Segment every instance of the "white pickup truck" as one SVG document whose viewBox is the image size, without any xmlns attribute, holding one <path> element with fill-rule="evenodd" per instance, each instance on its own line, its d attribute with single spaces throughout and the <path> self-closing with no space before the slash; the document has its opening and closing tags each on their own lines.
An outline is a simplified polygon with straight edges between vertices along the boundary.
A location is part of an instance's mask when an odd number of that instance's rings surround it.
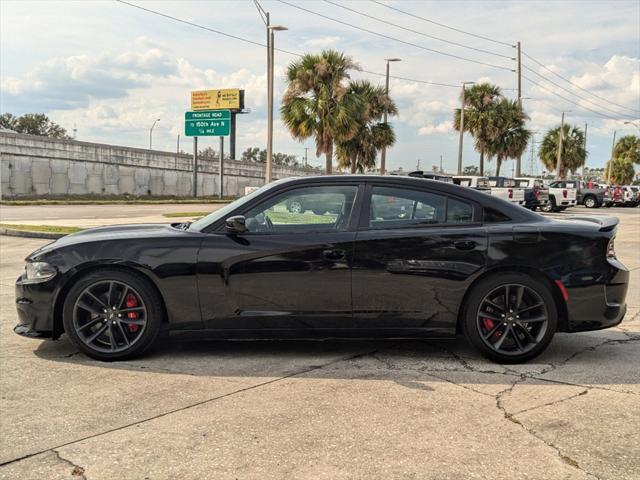
<svg viewBox="0 0 640 480">
<path fill-rule="evenodd" d="M 457 185 L 469 187 L 477 190 L 484 191 L 487 193 L 490 193 L 489 177 L 479 176 L 467 175 L 465 176 L 453 176 L 453 183 Z"/>
<path fill-rule="evenodd" d="M 512 179 L 504 177 L 489 177 L 489 182 L 491 189 L 491 195 L 519 205 L 524 206 L 525 202 L 525 189 L 516 187 L 516 182 Z"/>
<path fill-rule="evenodd" d="M 568 182 L 563 180 L 551 181 L 549 187 L 549 203 L 541 208 L 542 211 L 547 212 L 558 212 L 574 206 L 577 204 L 577 190 L 574 182 Z"/>
</svg>

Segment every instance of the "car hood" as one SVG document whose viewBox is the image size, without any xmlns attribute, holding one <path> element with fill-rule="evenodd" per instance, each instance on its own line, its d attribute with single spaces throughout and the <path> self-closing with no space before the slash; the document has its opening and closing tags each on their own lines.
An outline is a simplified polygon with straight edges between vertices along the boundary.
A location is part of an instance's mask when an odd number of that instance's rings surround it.
<svg viewBox="0 0 640 480">
<path fill-rule="evenodd" d="M 35 260 L 42 255 L 64 247 L 68 247 L 79 244 L 97 242 L 125 239 L 139 239 L 175 236 L 187 234 L 184 230 L 177 228 L 171 224 L 130 224 L 126 225 L 117 225 L 92 228 L 64 236 L 54 242 L 44 246 L 37 250 L 27 257 L 27 260 Z"/>
</svg>

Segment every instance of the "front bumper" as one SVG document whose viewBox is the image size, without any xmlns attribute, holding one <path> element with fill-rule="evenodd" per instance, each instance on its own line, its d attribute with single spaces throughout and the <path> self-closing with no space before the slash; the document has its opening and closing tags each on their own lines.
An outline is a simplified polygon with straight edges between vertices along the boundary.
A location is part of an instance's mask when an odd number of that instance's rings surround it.
<svg viewBox="0 0 640 480">
<path fill-rule="evenodd" d="M 23 274 L 17 280 L 15 286 L 15 291 L 16 305 L 18 317 L 18 325 L 14 328 L 14 332 L 21 335 L 29 337 L 49 337 L 54 336 L 54 329 L 53 320 L 56 286 L 56 277 L 47 282 L 39 283 L 27 283 Z"/>
<path fill-rule="evenodd" d="M 567 330 L 573 332 L 595 330 L 613 327 L 619 324 L 623 319 L 627 309 L 625 301 L 629 282 L 629 272 L 619 261 L 613 261 L 610 266 L 609 276 L 605 284 L 578 285 L 575 279 L 567 279 L 567 283 L 574 283 L 574 286 L 567 286 L 569 298 L 567 302 L 567 311 L 568 315 Z"/>
</svg>

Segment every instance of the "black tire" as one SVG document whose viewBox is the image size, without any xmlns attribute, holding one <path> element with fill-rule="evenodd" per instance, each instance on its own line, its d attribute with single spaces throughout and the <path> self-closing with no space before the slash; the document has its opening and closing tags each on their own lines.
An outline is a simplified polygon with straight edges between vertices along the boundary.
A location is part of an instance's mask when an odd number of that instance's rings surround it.
<svg viewBox="0 0 640 480">
<path fill-rule="evenodd" d="M 315 215 L 323 215 L 325 214 L 325 210 L 324 210 L 317 208 L 312 210 Z"/>
<path fill-rule="evenodd" d="M 550 195 L 548 203 L 541 207 L 541 211 L 548 213 L 555 211 L 556 207 L 555 197 Z"/>
<path fill-rule="evenodd" d="M 585 197 L 583 202 L 585 207 L 588 208 L 597 208 L 600 206 L 595 196 L 591 195 L 589 195 Z"/>
<path fill-rule="evenodd" d="M 462 330 L 468 340 L 482 355 L 491 360 L 500 363 L 520 363 L 525 362 L 539 355 L 547 348 L 555 333 L 557 326 L 557 309 L 550 288 L 545 284 L 529 275 L 512 272 L 506 272 L 487 277 L 474 286 L 467 300 L 462 319 Z M 529 313 L 522 313 L 523 318 L 530 314 L 546 316 L 546 322 L 538 327 L 536 323 L 527 323 L 534 320 L 506 318 L 504 321 L 509 323 L 508 327 L 500 327 L 501 321 L 495 321 L 495 328 L 507 328 L 512 330 L 504 330 L 505 337 L 498 350 L 490 347 L 492 335 L 486 336 L 481 332 L 482 326 L 481 321 L 486 321 L 485 315 L 490 315 L 481 310 L 487 308 L 486 298 L 507 285 L 517 288 L 522 287 L 526 294 L 521 296 L 521 303 L 525 297 L 535 298 L 534 302 L 539 301 L 541 306 L 539 312 L 529 309 Z M 531 329 L 530 334 L 536 340 L 527 344 L 527 348 L 521 349 L 520 342 L 512 338 L 515 351 L 500 351 L 500 347 L 506 343 L 507 335 L 514 335 L 510 332 L 519 332 L 523 340 L 527 338 L 520 329 L 524 324 Z M 493 324 L 487 327 L 494 328 Z M 534 331 L 537 327 L 541 330 Z M 512 296 L 508 292 L 506 296 Z"/>
<path fill-rule="evenodd" d="M 156 291 L 141 274 L 113 269 L 100 269 L 87 274 L 76 281 L 66 297 L 63 309 L 63 323 L 65 331 L 74 344 L 86 355 L 98 360 L 107 361 L 125 360 L 140 356 L 146 352 L 157 340 L 161 331 L 165 315 L 162 300 Z M 130 305 L 123 304 L 129 293 L 137 299 L 136 308 L 126 308 Z M 90 309 L 83 308 L 80 303 L 89 296 L 96 299 Z M 89 337 L 93 337 L 92 333 L 105 328 L 104 333 L 89 343 L 90 338 L 82 338 L 86 331 Z M 119 313 L 121 309 L 124 312 L 136 309 L 144 318 L 136 316 L 134 320 L 125 313 Z M 103 334 L 109 339 L 111 351 L 104 345 Z M 119 303 L 117 311 L 113 306 L 113 313 L 108 305 Z M 134 322 L 139 322 L 134 332 L 126 328 L 133 329 Z M 113 283 L 113 302 L 109 300 Z M 105 290 L 108 284 L 108 293 L 97 293 Z M 108 307 L 101 311 L 101 306 Z"/>
</svg>

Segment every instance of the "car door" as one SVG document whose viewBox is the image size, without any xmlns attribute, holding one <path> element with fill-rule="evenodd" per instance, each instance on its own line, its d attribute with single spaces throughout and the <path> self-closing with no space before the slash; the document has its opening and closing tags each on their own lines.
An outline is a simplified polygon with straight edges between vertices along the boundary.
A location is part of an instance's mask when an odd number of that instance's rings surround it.
<svg viewBox="0 0 640 480">
<path fill-rule="evenodd" d="M 451 335 L 455 330 L 458 307 L 469 284 L 486 264 L 487 236 L 481 222 L 481 207 L 466 199 L 428 190 L 372 184 L 368 187 L 362 209 L 360 226 L 355 243 L 352 279 L 354 325 L 360 328 L 392 330 L 420 329 L 432 335 Z"/>
<path fill-rule="evenodd" d="M 206 327 L 216 329 L 272 329 L 343 328 L 351 321 L 351 268 L 359 202 L 358 191 L 365 191 L 357 183 L 317 184 L 293 187 L 278 191 L 239 212 L 233 212 L 245 216 L 246 234 L 232 235 L 221 229 L 204 238 L 199 257 L 199 287 L 202 315 Z"/>
</svg>

